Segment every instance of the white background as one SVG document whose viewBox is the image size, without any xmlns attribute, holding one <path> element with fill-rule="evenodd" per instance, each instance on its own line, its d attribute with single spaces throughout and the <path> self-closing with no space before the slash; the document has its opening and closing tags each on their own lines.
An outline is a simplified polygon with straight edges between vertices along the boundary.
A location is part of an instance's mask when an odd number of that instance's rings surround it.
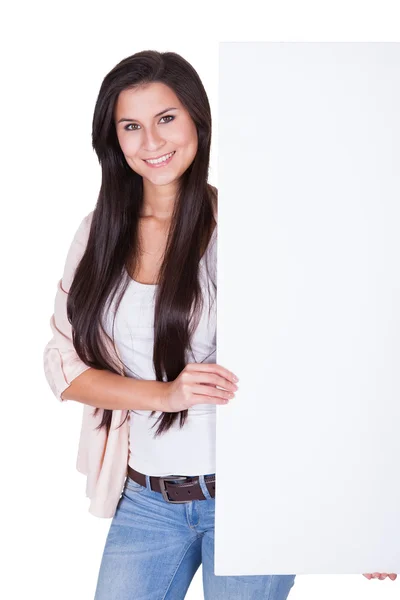
<svg viewBox="0 0 400 600">
<path fill-rule="evenodd" d="M 217 363 L 229 366 L 239 377 L 239 391 L 227 410 L 217 412 L 217 450 L 218 498 L 216 504 L 216 575 L 400 572 L 400 484 L 394 473 L 400 470 L 400 175 L 400 43 L 323 43 L 221 43 L 219 110 L 219 207 Z M 235 473 L 245 473 L 258 489 L 254 499 L 236 491 Z M 249 88 L 252 92 L 252 112 L 248 107 Z M 237 72 L 241 73 L 241 85 L 237 86 Z"/>
<path fill-rule="evenodd" d="M 103 76 L 121 59 L 143 49 L 172 50 L 182 54 L 197 69 L 209 94 L 214 120 L 214 139 L 210 182 L 216 185 L 218 41 L 373 41 L 399 41 L 395 2 L 341 2 L 315 2 L 205 2 L 191 6 L 188 2 L 72 2 L 66 3 L 22 2 L 2 7 L 1 24 L 2 191 L 1 251 L 2 295 L 2 380 L 1 487 L 3 568 L 0 584 L 0 596 L 10 599 L 36 596 L 44 600 L 90 600 L 93 596 L 104 543 L 111 520 L 94 519 L 87 511 L 84 476 L 74 470 L 81 417 L 81 406 L 57 403 L 43 375 L 42 353 L 51 333 L 49 325 L 55 291 L 72 237 L 83 216 L 93 209 L 100 185 L 100 169 L 91 147 L 91 122 L 95 102 Z M 298 576 L 289 600 L 373 599 L 386 600 L 399 597 L 399 580 L 369 581 L 361 575 L 337 576 Z M 188 600 L 203 599 L 200 568 L 187 594 Z"/>
</svg>

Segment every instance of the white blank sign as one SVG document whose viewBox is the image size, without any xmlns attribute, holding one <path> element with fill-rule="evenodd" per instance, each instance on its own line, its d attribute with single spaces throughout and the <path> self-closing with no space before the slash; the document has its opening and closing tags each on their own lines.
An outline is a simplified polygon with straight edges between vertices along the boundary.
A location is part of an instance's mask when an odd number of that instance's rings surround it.
<svg viewBox="0 0 400 600">
<path fill-rule="evenodd" d="M 216 575 L 400 573 L 400 43 L 220 43 L 219 148 L 218 317 L 217 328 L 217 362 L 239 375 L 239 390 L 228 406 L 217 408 L 217 479 L 215 549 Z"/>
</svg>

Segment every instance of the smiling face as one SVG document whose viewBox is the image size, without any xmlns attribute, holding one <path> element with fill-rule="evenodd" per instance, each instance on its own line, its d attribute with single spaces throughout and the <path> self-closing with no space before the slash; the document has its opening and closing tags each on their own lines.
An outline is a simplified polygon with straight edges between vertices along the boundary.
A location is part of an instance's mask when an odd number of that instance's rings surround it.
<svg viewBox="0 0 400 600">
<path fill-rule="evenodd" d="M 153 186 L 174 184 L 193 162 L 197 151 L 198 139 L 196 127 L 187 110 L 181 103 L 172 89 L 160 82 L 153 82 L 134 89 L 123 90 L 119 95 L 116 104 L 114 114 L 117 135 L 121 149 L 129 166 L 137 173 L 143 177 L 144 186 Z M 145 160 L 168 156 L 170 153 L 174 154 L 167 160 L 153 165 Z"/>
</svg>

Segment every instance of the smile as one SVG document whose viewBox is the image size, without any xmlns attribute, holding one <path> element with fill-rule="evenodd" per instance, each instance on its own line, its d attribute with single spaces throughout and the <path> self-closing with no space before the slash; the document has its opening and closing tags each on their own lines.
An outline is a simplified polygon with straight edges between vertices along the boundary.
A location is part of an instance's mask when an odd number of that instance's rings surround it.
<svg viewBox="0 0 400 600">
<path fill-rule="evenodd" d="M 174 151 L 170 153 L 162 156 L 156 159 L 152 159 L 144 160 L 149 166 L 155 167 L 164 166 L 170 162 L 172 158 L 175 153 L 175 151 Z"/>
</svg>

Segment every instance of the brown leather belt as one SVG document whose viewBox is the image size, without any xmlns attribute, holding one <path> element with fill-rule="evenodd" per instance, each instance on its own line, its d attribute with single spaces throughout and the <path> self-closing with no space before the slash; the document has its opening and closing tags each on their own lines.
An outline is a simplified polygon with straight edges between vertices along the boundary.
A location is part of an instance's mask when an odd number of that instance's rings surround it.
<svg viewBox="0 0 400 600">
<path fill-rule="evenodd" d="M 183 503 L 190 502 L 194 500 L 205 500 L 206 498 L 201 489 L 198 476 L 195 477 L 172 475 L 164 477 L 150 476 L 150 486 L 153 491 L 160 492 L 165 500 L 170 503 Z M 133 469 L 128 464 L 128 476 L 137 483 L 146 487 L 146 475 L 143 474 Z M 204 480 L 211 497 L 215 498 L 215 475 L 205 475 Z"/>
</svg>

